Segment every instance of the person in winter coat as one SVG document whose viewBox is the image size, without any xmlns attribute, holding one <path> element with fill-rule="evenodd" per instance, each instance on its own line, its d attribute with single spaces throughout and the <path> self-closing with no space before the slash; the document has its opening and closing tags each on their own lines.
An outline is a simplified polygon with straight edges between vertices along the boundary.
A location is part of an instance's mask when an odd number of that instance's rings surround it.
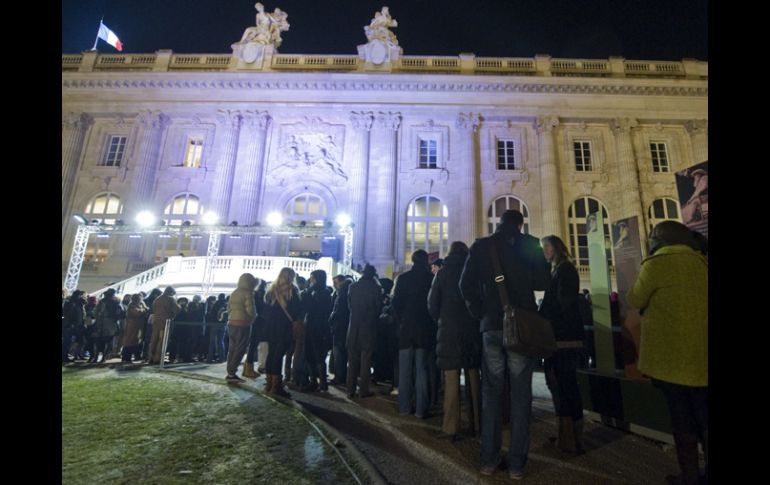
<svg viewBox="0 0 770 485">
<path fill-rule="evenodd" d="M 154 288 L 144 300 L 144 304 L 149 310 L 148 316 L 142 333 L 143 337 L 142 350 L 142 359 L 145 361 L 149 361 L 150 342 L 150 337 L 153 333 L 152 320 L 153 309 L 152 311 L 154 301 L 163 293 L 159 288 Z"/>
<path fill-rule="evenodd" d="M 392 306 L 392 292 L 394 285 L 393 279 L 385 278 L 380 278 L 379 282 L 383 291 L 382 309 L 378 321 L 377 338 L 378 344 L 373 357 L 373 379 L 379 382 L 390 382 L 391 386 L 388 392 L 392 392 L 397 387 L 398 377 L 398 328 Z"/>
<path fill-rule="evenodd" d="M 255 358 L 260 356 L 258 348 L 261 341 L 263 341 L 264 313 L 264 299 L 266 291 L 266 282 L 261 280 L 254 294 L 254 301 L 256 313 L 256 317 L 252 323 L 248 349 L 246 356 L 246 361 L 242 375 L 247 378 L 257 378 L 264 369 L 258 371 L 254 369 Z M 266 352 L 264 344 L 261 353 Z M 262 360 L 264 363 L 264 355 Z"/>
<path fill-rule="evenodd" d="M 140 360 L 142 344 L 141 340 L 145 337 L 140 333 L 144 331 L 145 322 L 149 313 L 149 309 L 145 306 L 140 294 L 133 294 L 126 312 L 125 325 L 121 343 L 122 347 L 122 362 L 131 362 L 133 356 Z"/>
<path fill-rule="evenodd" d="M 331 314 L 333 305 L 331 293 L 326 286 L 327 273 L 322 270 L 316 270 L 311 273 L 308 283 L 308 287 L 301 293 L 302 306 L 305 313 L 305 341 L 304 345 L 305 355 L 305 372 L 309 378 L 309 382 L 299 389 L 303 391 L 314 391 L 319 388 L 318 380 L 320 379 L 320 391 L 328 390 L 327 378 L 326 359 L 328 353 L 331 348 L 331 334 L 328 321 Z"/>
<path fill-rule="evenodd" d="M 170 333 L 167 346 L 169 355 L 169 363 L 182 362 L 183 360 L 182 356 L 188 340 L 190 327 L 186 325 L 177 324 L 177 322 L 185 322 L 189 321 L 188 314 L 189 300 L 185 297 L 181 297 L 176 300 L 180 308 L 170 328 Z"/>
<path fill-rule="evenodd" d="M 332 312 L 329 318 L 329 323 L 331 328 L 333 348 L 334 371 L 334 378 L 331 384 L 340 385 L 345 385 L 347 376 L 347 365 L 348 357 L 346 343 L 346 339 L 350 316 L 350 312 L 348 304 L 348 294 L 349 288 L 352 283 L 352 279 L 343 275 L 336 275 L 333 280 L 335 290 L 333 308 Z"/>
<path fill-rule="evenodd" d="M 359 374 L 361 379 L 359 397 L 368 397 L 373 395 L 369 390 L 370 377 L 371 357 L 376 345 L 376 330 L 382 302 L 382 290 L 376 278 L 376 269 L 368 264 L 364 269 L 362 277 L 350 286 L 348 293 L 348 303 L 350 311 L 350 319 L 346 341 L 346 346 L 348 351 L 347 388 L 347 397 L 352 398 L 355 394 Z"/>
<path fill-rule="evenodd" d="M 481 335 L 479 331 L 479 321 L 470 315 L 460 292 L 459 281 L 469 250 L 465 242 L 457 241 L 451 244 L 449 254 L 443 261 L 442 269 L 434 277 L 428 298 L 428 304 L 431 317 L 438 322 L 436 353 L 438 368 L 442 370 L 445 378 L 444 411 L 442 430 L 446 435 L 457 437 L 460 421 L 460 400 L 459 396 L 460 376 L 460 369 L 466 369 L 466 389 L 469 390 L 470 402 L 469 410 L 471 429 L 474 433 L 479 432 L 480 402 L 480 389 L 479 370 L 481 363 Z"/>
<path fill-rule="evenodd" d="M 642 316 L 640 348 L 638 367 L 641 372 L 651 377 L 654 385 L 662 390 L 668 404 L 681 476 L 667 476 L 668 483 L 696 484 L 699 477 L 698 442 L 702 442 L 705 461 L 706 483 L 708 478 L 708 261 L 700 251 L 702 243 L 695 240 L 687 227 L 675 221 L 664 221 L 653 228 L 650 237 L 650 256 L 643 261 L 637 280 L 627 296 L 629 304 L 639 309 Z"/>
<path fill-rule="evenodd" d="M 69 349 L 74 337 L 83 332 L 86 316 L 85 308 L 86 300 L 84 291 L 80 290 L 75 290 L 71 296 L 66 300 L 62 308 L 62 362 L 72 362 L 69 358 Z M 75 351 L 76 357 L 78 351 Z"/>
<path fill-rule="evenodd" d="M 499 282 L 503 283 L 511 307 L 537 312 L 535 291 L 544 291 L 550 284 L 550 265 L 545 259 L 538 239 L 521 231 L 524 221 L 522 212 L 509 210 L 503 213 L 500 224 L 493 235 L 476 240 L 471 247 L 460 281 L 461 292 L 471 315 L 481 320 L 480 329 L 482 333 L 482 397 L 480 474 L 493 475 L 501 460 L 503 391 L 506 369 L 510 386 L 510 442 L 508 454 L 509 478 L 522 479 L 528 458 L 532 395 L 532 376 L 536 359 L 515 352 L 507 351 L 503 346 L 503 307 L 499 294 Z M 492 256 L 498 254 L 502 275 L 495 271 Z"/>
<path fill-rule="evenodd" d="M 240 276 L 236 290 L 230 296 L 228 304 L 228 330 L 229 344 L 227 358 L 227 374 L 226 379 L 228 383 L 246 382 L 237 376 L 236 372 L 246 352 L 249 340 L 252 323 L 256 317 L 256 310 L 254 302 L 254 292 L 259 280 L 249 273 L 245 273 Z"/>
<path fill-rule="evenodd" d="M 300 298 L 300 294 L 295 282 L 296 274 L 291 268 L 286 267 L 281 269 L 277 278 L 269 287 L 265 297 L 265 312 L 264 335 L 268 342 L 268 354 L 266 364 L 266 370 L 267 376 L 265 390 L 283 397 L 290 397 L 289 393 L 283 388 L 282 375 L 282 361 L 287 350 L 294 338 L 294 334 L 301 334 L 302 321 L 304 316 Z"/>
<path fill-rule="evenodd" d="M 558 438 L 555 440 L 559 449 L 569 454 L 582 454 L 583 406 L 576 373 L 582 361 L 582 349 L 585 335 L 578 301 L 585 298 L 580 293 L 578 272 L 571 260 L 566 246 L 562 240 L 555 235 L 543 237 L 541 241 L 546 260 L 551 264 L 552 272 L 551 285 L 546 289 L 539 313 L 551 322 L 557 345 L 557 351 L 545 360 L 544 370 L 547 384 L 552 395 L 556 414 L 558 418 Z"/>
<path fill-rule="evenodd" d="M 98 361 L 98 355 L 101 351 L 103 355 L 101 362 L 105 361 L 109 358 L 108 347 L 111 341 L 118 329 L 118 322 L 123 316 L 123 311 L 114 289 L 108 289 L 95 309 L 95 327 L 94 336 L 95 344 L 94 351 L 88 362 L 95 363 Z"/>
<path fill-rule="evenodd" d="M 210 327 L 209 332 L 210 337 L 207 358 L 209 363 L 224 361 L 226 355 L 224 342 L 225 326 L 214 326 Z M 217 322 L 226 324 L 226 320 L 223 322 L 220 317 L 226 310 L 227 306 L 226 295 L 221 292 L 216 298 L 214 303 L 209 307 L 207 321 L 212 322 Z"/>
<path fill-rule="evenodd" d="M 180 311 L 180 307 L 173 297 L 177 293 L 173 287 L 168 286 L 158 298 L 153 302 L 152 311 L 153 317 L 152 334 L 150 346 L 149 360 L 149 364 L 154 365 L 160 364 L 161 359 L 165 359 L 165 355 L 161 355 L 166 324 L 166 320 L 173 320 Z"/>
<path fill-rule="evenodd" d="M 404 415 L 411 414 L 413 389 L 416 390 L 415 416 L 421 419 L 426 418 L 430 404 L 429 377 L 430 368 L 428 360 L 435 346 L 436 332 L 435 324 L 428 311 L 427 301 L 433 278 L 428 262 L 428 254 L 423 250 L 417 250 L 412 255 L 413 268 L 397 277 L 392 304 L 399 326 L 399 414 Z M 416 379 L 412 379 L 412 368 Z"/>
</svg>

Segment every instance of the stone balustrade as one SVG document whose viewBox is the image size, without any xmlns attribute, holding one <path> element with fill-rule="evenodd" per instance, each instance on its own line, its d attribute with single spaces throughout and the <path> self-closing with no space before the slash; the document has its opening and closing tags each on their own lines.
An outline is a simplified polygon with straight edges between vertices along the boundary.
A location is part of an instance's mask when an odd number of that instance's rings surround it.
<svg viewBox="0 0 770 485">
<path fill-rule="evenodd" d="M 560 59 L 541 54 L 534 58 L 476 57 L 472 54 L 462 54 L 458 56 L 403 56 L 386 72 L 401 73 L 420 72 L 450 74 L 482 74 L 546 76 L 629 77 L 708 79 L 708 62 L 685 58 L 681 61 L 657 61 L 627 60 L 616 57 L 605 59 Z M 240 71 L 230 54 L 174 54 L 167 49 L 151 54 L 105 54 L 94 51 L 85 51 L 80 54 L 62 54 L 62 72 L 121 71 Z M 357 55 L 328 55 L 274 54 L 268 56 L 260 68 L 246 70 L 261 72 L 301 71 L 364 72 L 365 64 Z"/>
</svg>

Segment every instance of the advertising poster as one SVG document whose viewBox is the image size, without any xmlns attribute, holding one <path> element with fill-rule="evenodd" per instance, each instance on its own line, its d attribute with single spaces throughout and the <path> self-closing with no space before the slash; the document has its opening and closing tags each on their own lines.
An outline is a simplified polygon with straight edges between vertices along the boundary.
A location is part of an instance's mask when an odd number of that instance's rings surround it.
<svg viewBox="0 0 770 485">
<path fill-rule="evenodd" d="M 691 229 L 701 233 L 708 239 L 708 161 L 705 161 L 680 172 L 676 173 L 676 184 L 681 208 L 682 222 Z"/>
<path fill-rule="evenodd" d="M 642 377 L 635 364 L 638 360 L 641 331 L 641 319 L 638 310 L 628 304 L 627 295 L 636 281 L 643 256 L 638 222 L 638 218 L 635 216 L 620 220 L 612 224 L 612 242 L 615 265 L 621 327 L 621 332 L 617 347 L 618 351 L 622 353 L 625 375 L 627 377 Z"/>
</svg>

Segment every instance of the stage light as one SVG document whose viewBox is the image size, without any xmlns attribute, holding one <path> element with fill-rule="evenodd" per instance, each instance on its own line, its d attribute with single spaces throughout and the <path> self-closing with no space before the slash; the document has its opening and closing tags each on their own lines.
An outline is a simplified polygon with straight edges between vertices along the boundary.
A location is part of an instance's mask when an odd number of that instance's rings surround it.
<svg viewBox="0 0 770 485">
<path fill-rule="evenodd" d="M 213 225 L 217 223 L 218 219 L 218 218 L 217 214 L 212 211 L 208 211 L 202 216 L 201 221 L 203 224 L 208 225 Z"/>
<path fill-rule="evenodd" d="M 348 226 L 352 223 L 351 218 L 348 214 L 344 213 L 339 213 L 336 218 L 336 222 L 338 226 L 343 227 L 343 228 Z"/>
<path fill-rule="evenodd" d="M 275 227 L 282 225 L 283 221 L 283 219 L 282 215 L 278 212 L 270 212 L 267 217 L 267 221 L 268 225 Z"/>
<path fill-rule="evenodd" d="M 142 227 L 148 227 L 154 225 L 156 221 L 154 215 L 149 211 L 140 211 L 136 216 L 135 220 L 138 225 Z"/>
<path fill-rule="evenodd" d="M 82 215 L 78 214 L 74 214 L 73 217 L 78 223 L 78 224 L 82 224 L 86 225 L 88 224 L 88 220 Z"/>
</svg>

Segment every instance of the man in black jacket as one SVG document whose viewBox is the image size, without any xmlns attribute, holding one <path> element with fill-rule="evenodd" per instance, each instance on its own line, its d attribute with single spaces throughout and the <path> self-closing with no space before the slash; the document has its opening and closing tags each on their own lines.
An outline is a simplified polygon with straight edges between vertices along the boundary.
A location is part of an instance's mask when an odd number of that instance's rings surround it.
<svg viewBox="0 0 770 485">
<path fill-rule="evenodd" d="M 502 276 L 510 304 L 515 308 L 537 311 L 534 291 L 545 291 L 550 281 L 550 269 L 537 238 L 521 233 L 524 217 L 519 211 L 509 210 L 502 215 L 501 224 L 493 235 L 476 241 L 471 247 L 460 281 L 460 289 L 471 315 L 480 319 L 483 345 L 482 376 L 481 471 L 483 475 L 492 475 L 501 461 L 500 453 L 502 433 L 502 407 L 505 370 L 509 371 L 511 410 L 511 436 L 508 456 L 509 476 L 513 479 L 523 478 L 529 446 L 529 426 L 531 414 L 532 389 L 531 385 L 535 359 L 505 350 L 502 345 L 503 311 L 495 277 Z M 503 275 L 495 275 L 491 257 L 494 250 L 499 256 Z"/>
<path fill-rule="evenodd" d="M 399 329 L 399 414 L 404 415 L 411 414 L 412 392 L 415 388 L 415 417 L 426 418 L 430 402 L 428 376 L 429 368 L 428 359 L 432 348 L 435 348 L 436 327 L 428 311 L 427 301 L 433 278 L 428 262 L 428 254 L 423 250 L 417 250 L 412 255 L 413 268 L 400 275 L 396 281 L 392 303 Z M 415 369 L 415 381 L 413 386 L 412 373 L 413 365 Z"/>
<path fill-rule="evenodd" d="M 333 282 L 335 290 L 333 309 L 329 319 L 332 336 L 334 367 L 333 371 L 334 377 L 331 384 L 345 385 L 347 378 L 347 365 L 348 357 L 346 345 L 346 339 L 350 316 L 350 310 L 348 304 L 348 291 L 349 287 L 352 283 L 352 278 L 342 275 L 338 275 L 333 278 Z"/>
</svg>

